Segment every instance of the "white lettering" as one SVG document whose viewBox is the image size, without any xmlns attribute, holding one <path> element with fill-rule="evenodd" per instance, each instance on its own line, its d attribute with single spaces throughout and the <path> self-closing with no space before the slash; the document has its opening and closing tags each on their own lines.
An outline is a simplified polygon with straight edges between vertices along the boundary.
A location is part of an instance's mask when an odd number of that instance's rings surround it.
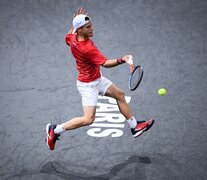
<svg viewBox="0 0 207 180">
<path fill-rule="evenodd" d="M 119 137 L 123 135 L 123 131 L 122 131 L 118 129 L 108 129 L 101 131 L 101 128 L 91 128 L 93 129 L 89 129 L 87 132 L 87 133 L 89 136 L 98 137 L 105 137 L 111 135 L 111 137 Z"/>
<path fill-rule="evenodd" d="M 120 128 L 124 128 L 125 125 L 123 124 L 113 124 L 109 123 L 111 124 L 107 123 L 94 123 L 89 126 L 96 127 L 107 127 Z"/>
<path fill-rule="evenodd" d="M 125 118 L 122 114 L 110 113 L 96 113 L 96 118 L 94 122 L 101 122 L 105 121 L 113 123 L 121 123 L 125 122 Z"/>
<path fill-rule="evenodd" d="M 97 107 L 96 112 L 108 112 L 115 111 L 119 111 L 118 106 L 117 105 L 102 103 L 97 103 Z"/>
<path fill-rule="evenodd" d="M 116 100 L 115 99 L 110 97 L 102 96 L 101 97 L 99 94 L 98 99 L 103 100 L 101 99 L 105 100 L 109 100 L 107 101 L 112 104 L 117 104 Z M 129 96 L 125 96 L 125 99 L 127 103 L 130 103 L 131 99 L 131 97 Z"/>
</svg>

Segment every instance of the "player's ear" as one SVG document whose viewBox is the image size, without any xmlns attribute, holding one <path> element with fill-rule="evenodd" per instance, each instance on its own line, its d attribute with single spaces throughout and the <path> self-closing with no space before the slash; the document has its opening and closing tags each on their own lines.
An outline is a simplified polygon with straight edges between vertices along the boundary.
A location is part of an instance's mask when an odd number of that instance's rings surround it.
<svg viewBox="0 0 207 180">
<path fill-rule="evenodd" d="M 81 27 L 76 30 L 78 34 L 79 33 L 83 31 L 81 30 L 84 28 Z"/>
</svg>

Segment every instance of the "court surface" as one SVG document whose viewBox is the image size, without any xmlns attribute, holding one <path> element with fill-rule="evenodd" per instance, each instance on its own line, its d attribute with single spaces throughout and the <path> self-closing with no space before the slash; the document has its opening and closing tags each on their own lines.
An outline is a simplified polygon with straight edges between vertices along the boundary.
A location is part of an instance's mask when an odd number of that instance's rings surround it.
<svg viewBox="0 0 207 180">
<path fill-rule="evenodd" d="M 207 180 L 207 109 L 207 35 L 207 2 L 202 0 L 147 1 L 141 0 L 107 0 L 103 1 L 85 0 L 48 0 L 38 1 L 16 0 L 9 1 L 1 0 L 0 5 L 0 140 L 0 180 L 26 180 L 30 179 L 71 180 L 182 180 Z M 113 69 L 102 69 L 102 73 L 123 90 L 136 118 L 140 120 L 154 118 L 156 121 L 152 129 L 136 139 L 133 138 L 128 126 L 118 111 L 114 100 L 100 97 L 97 109 L 97 117 L 95 123 L 90 126 L 64 133 L 60 138 L 54 151 L 49 151 L 45 144 L 45 127 L 48 122 L 57 124 L 62 123 L 74 117 L 82 115 L 81 100 L 76 87 L 76 72 L 75 63 L 63 39 L 70 28 L 74 11 L 83 5 L 93 20 L 94 32 L 93 40 L 105 56 L 112 59 L 128 54 L 134 55 L 135 63 L 143 65 L 144 71 L 144 76 L 140 87 L 134 92 L 129 91 L 127 84 L 129 73 L 128 65 L 119 66 Z M 157 96 L 157 90 L 163 87 L 168 90 L 168 94 L 163 97 Z"/>
</svg>

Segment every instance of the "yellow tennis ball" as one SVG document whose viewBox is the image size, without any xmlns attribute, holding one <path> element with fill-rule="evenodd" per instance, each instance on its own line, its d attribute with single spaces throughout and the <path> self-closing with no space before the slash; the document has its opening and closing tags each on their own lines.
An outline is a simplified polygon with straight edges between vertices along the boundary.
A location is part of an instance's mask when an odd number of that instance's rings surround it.
<svg viewBox="0 0 207 180">
<path fill-rule="evenodd" d="M 161 96 L 167 95 L 165 94 L 167 93 L 166 89 L 162 88 L 158 90 L 158 94 Z"/>
</svg>

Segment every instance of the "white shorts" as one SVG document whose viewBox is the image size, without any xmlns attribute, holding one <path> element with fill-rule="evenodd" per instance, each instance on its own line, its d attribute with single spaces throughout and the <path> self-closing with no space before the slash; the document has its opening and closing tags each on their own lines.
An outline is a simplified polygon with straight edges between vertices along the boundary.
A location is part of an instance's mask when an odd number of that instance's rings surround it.
<svg viewBox="0 0 207 180">
<path fill-rule="evenodd" d="M 105 95 L 105 94 L 107 90 L 112 84 L 112 82 L 106 78 L 102 76 L 102 77 L 97 79 L 93 81 L 88 83 L 82 82 L 78 80 L 77 81 L 77 87 L 80 94 L 82 98 L 82 105 L 85 106 L 96 106 L 97 104 L 98 99 L 98 95 Z"/>
</svg>

